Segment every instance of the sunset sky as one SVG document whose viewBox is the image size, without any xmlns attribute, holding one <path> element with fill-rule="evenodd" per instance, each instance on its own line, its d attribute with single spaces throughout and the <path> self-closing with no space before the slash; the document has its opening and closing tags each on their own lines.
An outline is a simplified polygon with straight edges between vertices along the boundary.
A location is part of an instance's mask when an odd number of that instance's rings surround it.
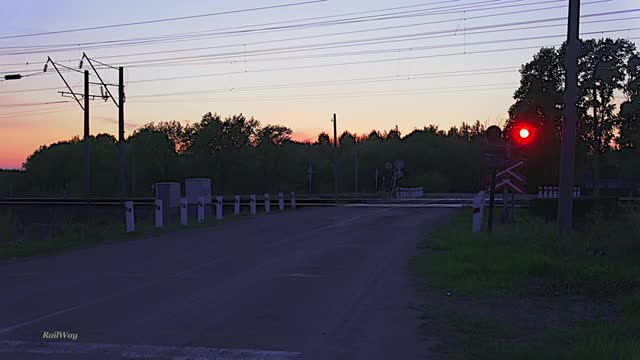
<svg viewBox="0 0 640 360">
<path fill-rule="evenodd" d="M 43 63 L 49 55 L 56 63 L 77 69 L 84 49 L 90 58 L 126 69 L 126 133 L 147 122 L 177 120 L 186 124 L 196 122 L 207 111 L 226 116 L 243 112 L 265 124 L 282 124 L 294 129 L 294 139 L 315 139 L 320 131 L 332 131 L 331 116 L 337 112 L 339 130 L 361 133 L 398 127 L 402 133 L 434 123 L 445 129 L 463 122 L 499 123 L 505 119 L 519 80 L 518 68 L 542 47 L 559 45 L 566 35 L 566 0 L 331 0 L 314 2 L 306 0 L 258 1 L 135 0 L 89 1 L 64 0 L 25 0 L 0 2 L 0 74 L 20 73 L 28 76 L 18 81 L 0 81 L 0 168 L 19 168 L 29 154 L 40 146 L 82 134 L 83 114 L 77 103 L 59 94 L 66 86 L 52 68 L 42 74 Z M 640 2 L 636 0 L 583 0 L 581 38 L 624 37 L 636 42 L 640 34 Z M 91 102 L 91 133 L 117 133 L 117 109 L 113 103 L 96 100 Z M 21 35 L 233 11 L 244 11 L 179 20 L 32 36 Z M 74 72 L 62 73 L 75 91 L 82 93 L 82 74 Z M 117 83 L 117 71 L 101 67 L 100 73 L 108 83 Z M 256 8 L 298 3 L 294 5 L 267 9 Z M 100 94 L 100 86 L 92 86 L 91 93 Z"/>
</svg>

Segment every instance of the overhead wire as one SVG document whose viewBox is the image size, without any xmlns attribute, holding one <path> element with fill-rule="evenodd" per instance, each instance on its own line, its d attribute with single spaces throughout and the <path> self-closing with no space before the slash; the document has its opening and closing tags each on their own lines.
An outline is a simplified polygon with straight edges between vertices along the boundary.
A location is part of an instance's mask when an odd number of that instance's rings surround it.
<svg viewBox="0 0 640 360">
<path fill-rule="evenodd" d="M 80 43 L 54 44 L 40 45 L 4 46 L 0 46 L 0 49 L 19 49 L 38 48 L 71 47 L 76 48 L 79 46 L 83 46 L 95 44 L 109 44 L 123 42 L 146 41 L 173 39 L 184 39 L 185 36 L 191 36 L 203 34 L 209 35 L 218 31 L 224 31 L 226 35 L 230 30 L 245 29 L 259 26 L 276 25 L 287 23 L 304 21 L 316 19 L 339 17 L 356 14 L 368 13 L 372 11 L 365 11 L 320 17 L 316 17 L 294 20 L 282 21 L 230 27 L 226 27 L 223 29 L 213 29 L 169 34 L 138 38 L 111 40 L 95 41 Z M 526 1 L 524 0 L 485 0 L 468 4 L 461 4 L 425 9 L 430 11 L 451 9 L 455 7 L 464 7 L 456 12 L 461 12 L 477 6 L 485 6 L 489 3 L 503 2 L 508 3 Z M 392 9 L 405 8 L 407 7 L 393 7 L 391 8 L 381 9 L 376 11 L 386 11 Z M 546 0 L 553 2 L 561 2 L 566 0 Z M 429 4 L 423 4 L 421 5 L 413 5 L 408 7 L 425 6 Z M 296 26 L 305 26 L 310 23 L 296 24 Z M 438 15 L 439 13 L 430 13 Z"/>
<path fill-rule="evenodd" d="M 393 75 L 373 77 L 365 77 L 350 79 L 343 79 L 308 82 L 286 83 L 247 87 L 236 87 L 221 89 L 197 90 L 193 91 L 140 95 L 134 95 L 130 98 L 142 98 L 172 96 L 178 94 L 189 95 L 205 93 L 225 93 L 237 91 L 282 89 L 313 86 L 346 85 L 365 83 L 393 81 L 403 81 L 430 78 L 447 77 L 473 76 L 482 75 L 501 74 L 517 70 L 519 67 L 502 67 L 452 71 L 440 72 L 432 72 L 398 75 Z"/>
<path fill-rule="evenodd" d="M 550 6 L 531 9 L 502 12 L 473 16 L 465 16 L 466 20 L 480 19 L 507 15 L 511 15 L 523 13 L 536 12 L 566 7 L 566 5 Z M 373 31 L 386 30 L 409 27 L 438 24 L 458 21 L 459 19 L 456 18 L 452 19 L 447 19 L 416 24 L 408 24 L 393 26 L 372 30 L 367 29 L 348 32 L 344 32 L 344 34 L 350 34 L 368 31 Z M 20 55 L 57 52 L 76 51 L 80 48 L 77 47 L 62 49 L 51 49 L 27 51 L 9 52 L 0 53 L 0 55 Z M 209 39 L 223 36 L 227 37 L 230 35 L 239 34 L 229 30 L 206 35 L 206 37 L 198 38 L 195 40 Z M 523 4 L 519 4 L 516 6 L 529 6 L 541 3 L 556 2 L 567 2 L 564 0 L 548 0 L 540 2 Z M 426 16 L 435 15 L 432 13 L 424 13 L 420 14 L 414 14 L 404 15 L 400 18 L 419 16 Z M 582 5 L 588 5 L 613 1 L 614 0 L 593 0 Z M 110 48 L 114 46 L 99 46 L 97 47 L 82 47 L 81 49 L 87 50 L 91 49 Z M 163 40 L 162 42 L 154 42 L 149 44 L 172 42 L 173 40 L 167 41 Z M 504 8 L 509 5 L 497 8 L 487 8 L 481 10 L 486 10 Z M 188 39 L 178 38 L 180 39 L 174 39 L 182 42 L 190 40 Z M 130 43 L 126 46 L 141 45 L 140 43 Z M 273 30 L 277 28 L 264 28 L 259 31 L 267 30 Z M 246 35 L 247 31 L 239 33 L 241 35 Z M 290 30 L 292 29 L 284 28 L 282 30 Z M 520 0 L 510 0 L 513 1 L 522 1 Z"/>
<path fill-rule="evenodd" d="M 79 28 L 33 33 L 21 34 L 0 36 L 0 39 L 11 39 L 58 34 L 96 30 L 122 27 L 151 24 L 158 23 L 200 18 L 239 13 L 257 11 L 280 8 L 325 2 L 328 0 L 309 0 L 299 2 L 266 6 L 244 9 L 226 11 L 220 12 L 200 14 L 168 18 L 157 19 L 133 22 L 96 26 Z"/>
</svg>

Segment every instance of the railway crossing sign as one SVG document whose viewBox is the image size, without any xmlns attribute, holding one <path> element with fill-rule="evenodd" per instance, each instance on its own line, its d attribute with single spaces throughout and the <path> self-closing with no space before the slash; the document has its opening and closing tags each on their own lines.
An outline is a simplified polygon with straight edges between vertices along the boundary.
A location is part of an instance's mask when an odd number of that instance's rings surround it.
<svg viewBox="0 0 640 360">
<path fill-rule="evenodd" d="M 496 184 L 496 191 L 506 187 L 510 188 L 513 191 L 517 193 L 523 194 L 525 193 L 525 189 L 519 185 L 515 183 L 509 178 L 505 178 L 501 180 L 499 180 Z"/>
<path fill-rule="evenodd" d="M 527 160 L 522 159 L 513 163 L 507 167 L 503 170 L 495 173 L 495 177 L 497 181 L 495 185 L 495 189 L 496 191 L 506 187 L 517 193 L 523 194 L 527 191 L 520 184 L 526 184 L 526 177 L 518 172 L 515 171 L 527 164 Z"/>
<path fill-rule="evenodd" d="M 505 177 L 509 178 L 509 177 L 522 183 L 526 183 L 526 177 L 515 171 L 527 164 L 526 160 L 522 159 L 511 164 L 506 169 L 501 171 L 496 174 L 496 178 L 499 179 Z"/>
</svg>

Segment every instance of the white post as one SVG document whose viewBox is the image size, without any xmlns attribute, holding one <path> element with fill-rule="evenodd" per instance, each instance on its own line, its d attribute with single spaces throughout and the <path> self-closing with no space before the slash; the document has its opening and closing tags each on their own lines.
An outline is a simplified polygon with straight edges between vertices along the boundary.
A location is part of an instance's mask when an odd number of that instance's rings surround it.
<svg viewBox="0 0 640 360">
<path fill-rule="evenodd" d="M 181 198 L 180 203 L 180 221 L 181 225 L 187 225 L 188 221 L 188 209 L 187 198 Z"/>
<path fill-rule="evenodd" d="M 134 205 L 133 201 L 126 201 L 125 204 L 126 229 L 126 232 L 131 232 L 135 231 L 135 226 Z"/>
<path fill-rule="evenodd" d="M 291 208 L 294 209 L 296 208 L 296 201 L 295 192 L 291 192 L 290 195 Z"/>
<path fill-rule="evenodd" d="M 265 213 L 269 213 L 270 211 L 270 195 L 267 193 L 265 193 L 264 196 L 264 201 Z"/>
<path fill-rule="evenodd" d="M 162 228 L 163 226 L 163 202 L 164 201 L 156 199 L 158 200 L 155 200 L 155 227 L 158 228 Z"/>
<path fill-rule="evenodd" d="M 217 220 L 222 220 L 223 218 L 223 197 L 221 196 L 216 196 L 216 216 Z"/>
<path fill-rule="evenodd" d="M 250 197 L 250 215 L 256 215 L 256 196 L 255 194 L 251 194 Z"/>
<path fill-rule="evenodd" d="M 279 200 L 279 210 L 282 211 L 284 210 L 284 197 L 283 192 L 279 192 L 278 194 Z"/>
<path fill-rule="evenodd" d="M 481 231 L 483 219 L 483 214 L 485 198 L 485 191 L 480 191 L 474 199 L 473 204 L 473 224 L 472 231 L 475 233 Z"/>
<path fill-rule="evenodd" d="M 204 198 L 205 197 L 201 196 L 198 198 L 197 209 L 197 219 L 198 223 L 203 223 L 205 218 L 204 203 Z"/>
<path fill-rule="evenodd" d="M 543 189 L 544 196 L 542 197 L 546 198 L 549 198 L 549 188 L 548 186 L 544 186 Z"/>
<path fill-rule="evenodd" d="M 240 197 L 239 195 L 235 195 L 234 202 L 234 214 L 236 215 L 240 215 Z"/>
</svg>

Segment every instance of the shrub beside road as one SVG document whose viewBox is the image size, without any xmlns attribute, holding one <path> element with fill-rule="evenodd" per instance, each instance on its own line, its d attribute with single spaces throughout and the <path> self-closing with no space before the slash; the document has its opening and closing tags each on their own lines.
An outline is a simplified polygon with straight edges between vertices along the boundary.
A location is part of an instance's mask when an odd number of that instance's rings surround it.
<svg viewBox="0 0 640 360">
<path fill-rule="evenodd" d="M 427 305 L 422 307 L 424 329 L 429 336 L 440 339 L 436 348 L 445 358 L 478 359 L 640 359 L 640 234 L 640 213 L 630 213 L 611 221 L 604 221 L 602 215 L 594 211 L 571 237 L 563 238 L 557 235 L 555 224 L 519 213 L 514 224 L 498 225 L 493 234 L 471 234 L 471 211 L 463 210 L 449 225 L 432 234 L 420 244 L 418 254 L 411 260 Z"/>
</svg>

